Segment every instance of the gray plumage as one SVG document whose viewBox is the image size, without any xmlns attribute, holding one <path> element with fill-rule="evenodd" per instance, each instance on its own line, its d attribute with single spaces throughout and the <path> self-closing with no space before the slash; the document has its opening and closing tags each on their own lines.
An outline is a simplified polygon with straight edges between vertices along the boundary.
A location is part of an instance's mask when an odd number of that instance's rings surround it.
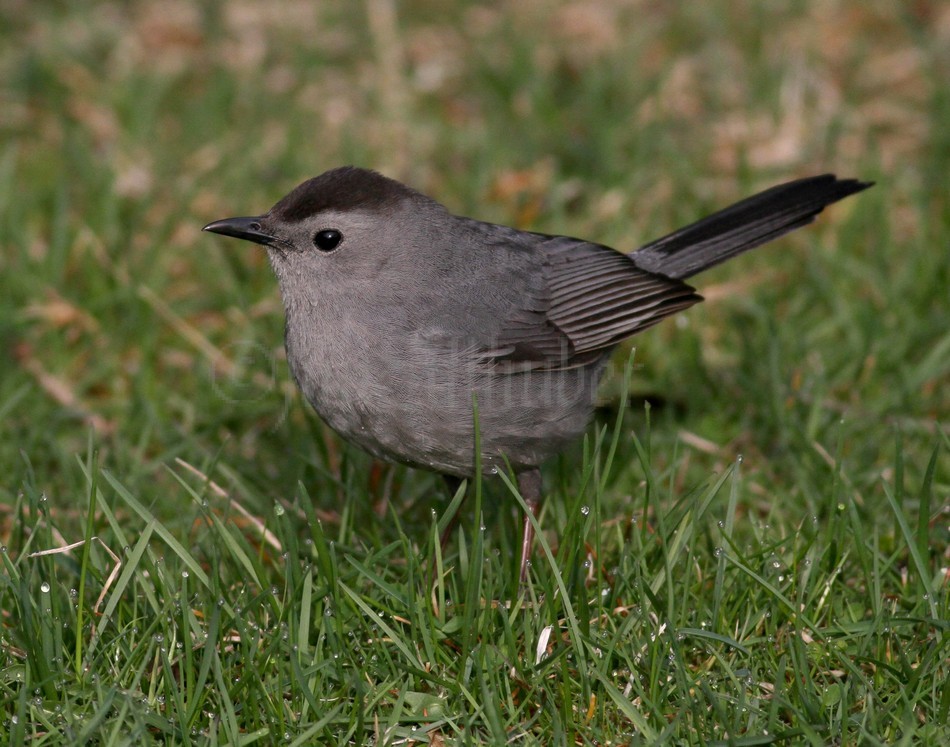
<svg viewBox="0 0 950 747">
<path fill-rule="evenodd" d="M 474 468 L 473 397 L 477 399 L 484 471 L 493 472 L 507 459 L 516 471 L 532 470 L 583 432 L 591 414 L 596 390 L 608 355 L 620 341 L 702 300 L 683 279 L 812 221 L 826 205 L 871 185 L 824 175 L 777 186 L 625 255 L 605 246 L 567 237 L 532 233 L 452 215 L 442 205 L 400 183 L 364 169 L 343 166 L 303 183 L 262 216 L 215 221 L 204 229 L 265 244 L 286 308 L 286 344 L 290 369 L 306 398 L 335 431 L 375 456 L 456 476 L 471 476 Z"/>
</svg>

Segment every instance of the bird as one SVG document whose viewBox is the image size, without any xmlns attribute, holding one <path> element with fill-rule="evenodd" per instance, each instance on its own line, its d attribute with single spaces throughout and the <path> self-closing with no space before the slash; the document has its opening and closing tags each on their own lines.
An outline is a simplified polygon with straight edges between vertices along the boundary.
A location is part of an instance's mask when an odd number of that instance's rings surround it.
<svg viewBox="0 0 950 747">
<path fill-rule="evenodd" d="M 622 341 L 703 300 L 685 279 L 812 222 L 827 205 L 870 187 L 872 183 L 825 174 L 794 180 L 765 190 L 628 253 L 578 238 L 527 231 L 456 215 L 436 200 L 373 170 L 344 165 L 302 182 L 263 214 L 212 221 L 202 230 L 263 245 L 276 278 L 286 315 L 285 344 L 290 371 L 301 392 L 324 421 L 343 438 L 377 458 L 439 473 L 454 481 L 511 469 L 529 512 L 537 514 L 542 495 L 541 465 L 584 432 L 593 413 L 597 388 L 611 353 Z M 533 538 L 530 516 L 524 515 L 520 574 L 525 581 Z"/>
</svg>

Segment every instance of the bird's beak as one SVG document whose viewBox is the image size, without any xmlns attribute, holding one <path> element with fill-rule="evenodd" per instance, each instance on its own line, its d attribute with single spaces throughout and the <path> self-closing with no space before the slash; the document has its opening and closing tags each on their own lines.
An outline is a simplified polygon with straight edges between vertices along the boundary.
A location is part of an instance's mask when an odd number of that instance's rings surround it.
<svg viewBox="0 0 950 747">
<path fill-rule="evenodd" d="M 218 220 L 205 225 L 202 230 L 246 240 L 264 245 L 269 245 L 274 243 L 276 237 L 262 230 L 261 223 L 261 216 L 255 217 L 237 217 Z"/>
</svg>

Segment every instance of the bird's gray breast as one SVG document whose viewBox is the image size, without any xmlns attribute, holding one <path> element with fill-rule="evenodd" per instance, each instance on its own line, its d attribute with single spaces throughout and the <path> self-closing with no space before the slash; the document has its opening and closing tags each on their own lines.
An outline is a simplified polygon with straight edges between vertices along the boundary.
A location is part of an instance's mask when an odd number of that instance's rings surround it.
<svg viewBox="0 0 950 747">
<path fill-rule="evenodd" d="M 564 447 L 586 427 L 602 366 L 598 363 L 585 368 L 557 371 L 504 372 L 480 360 L 470 341 L 439 327 L 410 330 L 380 318 L 375 321 L 363 319 L 338 324 L 331 334 L 318 328 L 329 321 L 324 315 L 316 315 L 304 323 L 288 324 L 287 351 L 292 373 L 305 396 L 326 423 L 346 439 L 379 458 L 462 476 L 473 474 L 476 414 L 481 445 L 480 461 L 483 471 L 492 472 L 510 462 L 516 469 L 534 466 Z"/>
</svg>

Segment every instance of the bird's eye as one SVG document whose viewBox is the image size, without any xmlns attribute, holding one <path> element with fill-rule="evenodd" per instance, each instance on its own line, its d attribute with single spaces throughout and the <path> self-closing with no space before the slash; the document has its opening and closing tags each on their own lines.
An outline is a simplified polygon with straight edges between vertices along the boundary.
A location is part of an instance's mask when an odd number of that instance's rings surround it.
<svg viewBox="0 0 950 747">
<path fill-rule="evenodd" d="M 324 252 L 330 252 L 337 248 L 343 238 L 341 233 L 337 230 L 333 229 L 326 229 L 318 232 L 314 235 L 313 242 L 316 248 Z"/>
</svg>

